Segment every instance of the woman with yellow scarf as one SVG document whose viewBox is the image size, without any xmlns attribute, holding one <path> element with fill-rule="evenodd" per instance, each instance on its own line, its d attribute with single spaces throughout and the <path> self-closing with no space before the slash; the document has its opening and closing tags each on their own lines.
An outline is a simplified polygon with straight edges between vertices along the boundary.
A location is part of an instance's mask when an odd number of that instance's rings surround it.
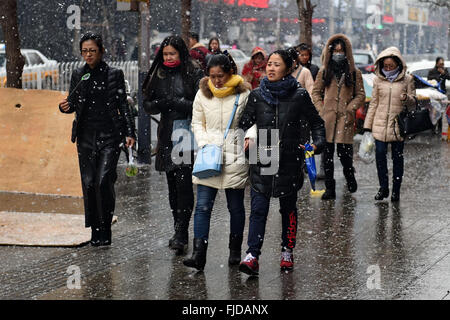
<svg viewBox="0 0 450 320">
<path fill-rule="evenodd" d="M 241 114 L 245 106 L 252 86 L 243 80 L 241 76 L 237 75 L 237 67 L 230 55 L 226 53 L 211 56 L 206 69 L 207 76 L 200 81 L 200 89 L 195 98 L 193 106 L 192 129 L 199 149 L 208 144 L 222 145 L 223 154 L 221 175 L 201 179 L 193 176 L 193 183 L 197 185 L 197 200 L 194 216 L 194 229 L 193 252 L 192 257 L 182 262 L 187 266 L 202 270 L 205 266 L 208 243 L 211 214 L 218 190 L 225 190 L 230 217 L 230 226 L 229 243 L 230 255 L 228 261 L 229 265 L 238 265 L 241 258 L 241 247 L 245 222 L 244 193 L 248 175 L 248 166 L 245 160 L 245 156 L 242 146 L 243 137 L 239 137 L 239 131 L 234 130 L 237 126 Z M 237 110 L 232 120 L 229 132 L 224 141 L 224 133 L 231 117 L 237 100 Z"/>
</svg>

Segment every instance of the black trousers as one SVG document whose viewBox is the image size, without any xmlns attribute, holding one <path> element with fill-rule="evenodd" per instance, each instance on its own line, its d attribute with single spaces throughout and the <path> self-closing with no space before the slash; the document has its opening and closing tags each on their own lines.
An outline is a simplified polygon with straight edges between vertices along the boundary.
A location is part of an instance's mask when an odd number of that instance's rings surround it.
<svg viewBox="0 0 450 320">
<path fill-rule="evenodd" d="M 117 179 L 117 165 L 120 153 L 119 142 L 115 133 L 110 130 L 81 129 L 77 137 L 77 145 L 81 178 L 85 212 L 85 227 L 91 227 L 110 226 L 115 208 L 115 194 L 114 185 Z"/>
<path fill-rule="evenodd" d="M 325 183 L 327 188 L 334 188 L 335 181 L 334 178 L 334 160 L 335 144 L 326 142 L 324 150 L 324 163 L 325 179 Z M 345 144 L 337 143 L 337 153 L 341 163 L 343 167 L 343 171 L 345 178 L 354 173 L 353 172 L 353 144 Z"/>
<path fill-rule="evenodd" d="M 178 228 L 182 231 L 187 232 L 194 205 L 194 199 L 192 179 L 192 167 L 186 166 L 178 166 L 173 170 L 166 172 L 169 194 L 169 200 L 170 206 L 174 220 L 174 228 Z"/>
<path fill-rule="evenodd" d="M 387 156 L 388 149 L 388 145 L 391 144 L 392 157 L 393 163 L 393 175 L 392 179 L 393 183 L 393 191 L 397 193 L 399 192 L 402 181 L 404 170 L 404 158 L 403 154 L 404 146 L 404 141 L 384 142 L 375 140 L 376 152 L 376 164 L 380 187 L 385 189 L 389 189 L 388 173 Z"/>
</svg>

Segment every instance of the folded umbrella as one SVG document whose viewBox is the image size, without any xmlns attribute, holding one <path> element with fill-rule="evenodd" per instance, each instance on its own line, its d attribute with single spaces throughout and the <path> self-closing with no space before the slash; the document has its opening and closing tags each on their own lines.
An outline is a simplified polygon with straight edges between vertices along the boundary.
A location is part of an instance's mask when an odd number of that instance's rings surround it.
<svg viewBox="0 0 450 320">
<path fill-rule="evenodd" d="M 320 196 L 326 191 L 324 190 L 316 190 L 315 188 L 315 184 L 317 173 L 314 156 L 314 150 L 313 146 L 309 144 L 305 144 L 305 163 L 306 165 L 311 186 L 311 190 L 310 195 L 313 196 Z"/>
</svg>

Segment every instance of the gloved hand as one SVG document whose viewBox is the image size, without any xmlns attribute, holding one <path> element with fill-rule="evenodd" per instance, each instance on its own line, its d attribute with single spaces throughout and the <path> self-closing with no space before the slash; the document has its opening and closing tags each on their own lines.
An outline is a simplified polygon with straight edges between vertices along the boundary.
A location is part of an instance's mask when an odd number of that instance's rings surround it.
<svg viewBox="0 0 450 320">
<path fill-rule="evenodd" d="M 154 114 L 162 113 L 166 112 L 168 101 L 168 100 L 164 98 L 162 99 L 157 99 L 150 101 L 144 101 L 144 109 L 147 113 Z"/>
<path fill-rule="evenodd" d="M 191 110 L 192 110 L 192 101 L 188 100 L 183 97 L 179 98 L 180 97 L 175 97 L 170 100 L 170 106 L 171 106 L 176 110 L 179 112 L 187 113 L 188 112 Z"/>
</svg>

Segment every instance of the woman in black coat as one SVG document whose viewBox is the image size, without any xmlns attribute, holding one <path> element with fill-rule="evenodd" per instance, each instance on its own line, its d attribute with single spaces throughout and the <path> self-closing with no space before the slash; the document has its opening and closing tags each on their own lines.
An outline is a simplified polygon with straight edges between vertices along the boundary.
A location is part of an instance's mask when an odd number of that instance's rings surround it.
<svg viewBox="0 0 450 320">
<path fill-rule="evenodd" d="M 92 229 L 91 245 L 96 246 L 111 244 L 111 224 L 115 206 L 115 199 L 114 184 L 117 178 L 116 170 L 120 152 L 119 145 L 124 141 L 127 147 L 134 145 L 136 137 L 133 117 L 130 113 L 127 101 L 123 71 L 108 66 L 103 60 L 104 49 L 101 36 L 88 32 L 80 40 L 80 51 L 86 64 L 72 73 L 69 96 L 59 104 L 60 111 L 64 113 L 76 113 L 72 131 L 72 142 L 77 142 L 77 146 L 81 176 L 85 213 L 85 226 Z"/>
<path fill-rule="evenodd" d="M 192 174 L 193 152 L 187 157 L 189 161 L 184 161 L 187 155 L 177 154 L 175 158 L 172 154 L 173 147 L 172 136 L 174 120 L 184 120 L 192 118 L 192 107 L 200 79 L 203 77 L 203 72 L 198 64 L 191 59 L 189 52 L 182 38 L 178 36 L 169 36 L 163 40 L 159 50 L 143 84 L 144 104 L 145 111 L 151 114 L 161 114 L 157 135 L 158 137 L 155 165 L 157 171 L 162 171 L 166 173 L 169 192 L 169 201 L 174 221 L 175 234 L 169 241 L 169 247 L 181 255 L 187 247 L 188 241 L 188 229 L 193 207 L 194 197 L 192 183 Z"/>
<path fill-rule="evenodd" d="M 297 193 L 303 184 L 304 146 L 301 145 L 302 129 L 301 119 L 305 119 L 309 124 L 314 142 L 313 146 L 316 153 L 320 153 L 325 137 L 324 123 L 318 114 L 306 90 L 298 85 L 297 81 L 290 75 L 294 62 L 286 50 L 277 50 L 270 55 L 266 69 L 267 76 L 262 80 L 259 87 L 250 93 L 247 104 L 239 123 L 240 129 L 247 130 L 256 123 L 258 129 L 257 144 L 256 148 L 250 146 L 250 173 L 251 195 L 251 209 L 249 229 L 247 257 L 240 264 L 240 271 L 252 275 L 258 275 L 258 258 L 261 253 L 270 201 L 271 197 L 280 198 L 280 212 L 282 216 L 282 239 L 281 270 L 291 270 L 293 266 L 293 250 L 296 241 L 297 221 Z M 247 139 L 245 145 L 246 150 L 251 143 Z M 273 136 L 278 131 L 278 137 Z"/>
</svg>

